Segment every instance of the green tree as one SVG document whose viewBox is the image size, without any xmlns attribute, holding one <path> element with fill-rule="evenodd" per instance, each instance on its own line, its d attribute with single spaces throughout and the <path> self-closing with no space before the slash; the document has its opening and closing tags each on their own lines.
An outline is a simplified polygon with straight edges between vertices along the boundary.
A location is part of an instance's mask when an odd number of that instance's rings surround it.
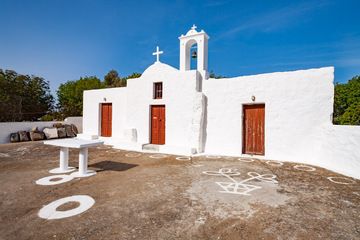
<svg viewBox="0 0 360 240">
<path fill-rule="evenodd" d="M 213 78 L 217 79 L 226 78 L 225 76 L 215 74 L 212 70 L 209 75 L 209 78 Z"/>
<path fill-rule="evenodd" d="M 133 78 L 137 78 L 141 76 L 141 74 L 139 73 L 133 73 L 127 77 L 121 78 L 116 70 L 110 70 L 104 77 L 104 81 L 105 87 L 126 87 L 127 85 L 127 80 Z"/>
<path fill-rule="evenodd" d="M 104 77 L 104 83 L 106 87 L 122 87 L 122 80 L 119 76 L 118 72 L 115 70 L 110 70 Z"/>
<path fill-rule="evenodd" d="M 124 81 L 124 86 L 127 86 L 127 80 L 130 79 L 137 78 L 141 77 L 141 74 L 139 73 L 133 72 L 135 73 L 133 73 L 122 79 L 123 83 Z"/>
<path fill-rule="evenodd" d="M 86 90 L 106 88 L 113 87 L 125 87 L 128 79 L 133 78 L 137 78 L 142 75 L 138 73 L 134 73 L 124 78 L 121 78 L 116 70 L 111 70 L 104 76 L 104 80 L 103 82 L 95 76 L 81 78 L 78 80 L 73 81 L 69 81 L 65 83 L 60 85 L 57 92 L 58 102 L 58 110 L 62 117 L 63 118 L 70 116 L 82 116 L 83 98 L 83 91 Z M 43 117 L 46 119 L 53 117 L 59 118 L 59 114 L 51 114 Z"/>
<path fill-rule="evenodd" d="M 29 121 L 36 120 L 42 116 L 52 111 L 54 104 L 54 99 L 50 92 L 49 82 L 43 78 L 31 75 L 21 75 L 12 70 L 4 70 L 0 69 L 0 121 Z"/>
<path fill-rule="evenodd" d="M 103 88 L 104 84 L 95 76 L 85 77 L 75 81 L 69 81 L 65 83 L 60 85 L 57 91 L 58 103 L 58 109 L 62 114 L 64 118 L 70 116 L 82 116 L 83 104 L 83 90 L 99 89 Z"/>
<path fill-rule="evenodd" d="M 360 125 L 360 76 L 356 76 L 344 84 L 335 84 L 334 107 L 334 123 L 342 125 Z"/>
</svg>

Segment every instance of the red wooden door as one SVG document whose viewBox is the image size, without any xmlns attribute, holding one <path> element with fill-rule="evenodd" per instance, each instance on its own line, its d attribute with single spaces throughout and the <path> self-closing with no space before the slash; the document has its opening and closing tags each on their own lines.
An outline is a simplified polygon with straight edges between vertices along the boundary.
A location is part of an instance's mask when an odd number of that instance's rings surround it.
<svg viewBox="0 0 360 240">
<path fill-rule="evenodd" d="M 251 154 L 264 155 L 265 149 L 264 150 L 265 126 L 265 104 L 258 104 L 254 105 L 244 105 L 243 110 L 243 154 Z"/>
<path fill-rule="evenodd" d="M 110 103 L 105 103 L 101 104 L 101 136 L 107 137 L 111 137 L 112 133 L 112 104 Z"/>
<path fill-rule="evenodd" d="M 151 106 L 151 144 L 165 144 L 165 106 L 161 105 L 153 105 L 155 106 Z"/>
</svg>

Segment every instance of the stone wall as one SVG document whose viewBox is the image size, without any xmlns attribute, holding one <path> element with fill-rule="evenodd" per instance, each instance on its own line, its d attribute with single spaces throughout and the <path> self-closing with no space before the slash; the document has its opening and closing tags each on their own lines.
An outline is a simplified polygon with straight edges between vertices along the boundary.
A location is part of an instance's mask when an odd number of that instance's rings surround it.
<svg viewBox="0 0 360 240">
<path fill-rule="evenodd" d="M 0 122 L 0 144 L 7 143 L 11 142 L 10 141 L 10 134 L 15 132 L 22 131 L 30 131 L 33 127 L 38 127 L 39 130 L 43 130 L 46 127 L 52 127 L 54 123 L 74 124 L 78 129 L 81 134 L 82 124 L 82 117 L 70 117 L 64 120 L 64 122 L 60 121 L 47 121 L 25 122 Z"/>
</svg>

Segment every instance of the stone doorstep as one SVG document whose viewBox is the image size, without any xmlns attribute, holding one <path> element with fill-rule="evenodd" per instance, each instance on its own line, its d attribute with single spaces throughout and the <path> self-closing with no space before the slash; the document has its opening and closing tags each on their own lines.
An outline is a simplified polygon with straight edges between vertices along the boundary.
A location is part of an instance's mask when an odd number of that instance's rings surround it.
<svg viewBox="0 0 360 240">
<path fill-rule="evenodd" d="M 142 148 L 143 152 L 144 151 L 159 152 L 159 145 L 151 144 L 144 144 Z"/>
</svg>

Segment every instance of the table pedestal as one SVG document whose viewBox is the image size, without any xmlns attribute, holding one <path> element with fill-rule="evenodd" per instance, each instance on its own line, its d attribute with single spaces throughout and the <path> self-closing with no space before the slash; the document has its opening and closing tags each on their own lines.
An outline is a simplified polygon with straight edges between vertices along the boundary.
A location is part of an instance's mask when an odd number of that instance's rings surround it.
<svg viewBox="0 0 360 240">
<path fill-rule="evenodd" d="M 73 167 L 69 167 L 68 165 L 69 153 L 69 149 L 66 147 L 61 147 L 60 150 L 60 164 L 59 168 L 56 168 L 49 171 L 51 173 L 55 174 L 66 173 L 74 171 L 76 169 Z"/>
<path fill-rule="evenodd" d="M 96 174 L 96 172 L 92 170 L 88 170 L 87 168 L 88 164 L 88 148 L 80 148 L 79 157 L 79 168 L 78 172 L 75 172 L 71 174 L 71 176 L 76 177 L 87 177 L 92 176 Z"/>
</svg>

